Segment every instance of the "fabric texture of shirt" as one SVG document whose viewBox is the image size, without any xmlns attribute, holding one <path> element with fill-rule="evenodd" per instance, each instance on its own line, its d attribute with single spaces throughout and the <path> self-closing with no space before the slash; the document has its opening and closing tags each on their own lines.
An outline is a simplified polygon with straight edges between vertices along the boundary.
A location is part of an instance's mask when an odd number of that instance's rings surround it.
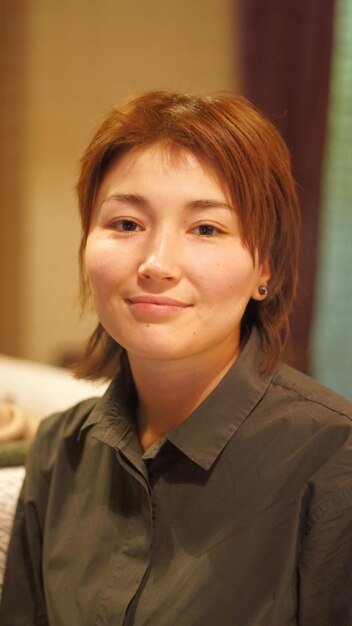
<svg viewBox="0 0 352 626">
<path fill-rule="evenodd" d="M 0 626 L 233 626 L 352 626 L 352 405 L 304 375 L 282 364 L 270 375 L 259 375 L 260 341 L 254 332 L 239 358 L 212 393 L 182 424 L 143 454 L 136 435 L 135 402 L 132 383 L 126 371 L 114 381 L 102 398 L 89 400 L 43 421 L 29 456 L 27 473 L 17 510 L 9 552 L 0 613 Z"/>
</svg>

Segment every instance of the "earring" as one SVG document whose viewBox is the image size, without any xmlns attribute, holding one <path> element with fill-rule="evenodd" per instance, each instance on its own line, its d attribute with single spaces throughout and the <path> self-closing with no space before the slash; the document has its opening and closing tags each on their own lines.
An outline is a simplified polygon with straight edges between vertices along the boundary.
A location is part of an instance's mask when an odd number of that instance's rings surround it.
<svg viewBox="0 0 352 626">
<path fill-rule="evenodd" d="M 266 296 L 268 293 L 268 286 L 264 284 L 261 284 L 258 289 L 259 295 L 264 296 Z"/>
</svg>

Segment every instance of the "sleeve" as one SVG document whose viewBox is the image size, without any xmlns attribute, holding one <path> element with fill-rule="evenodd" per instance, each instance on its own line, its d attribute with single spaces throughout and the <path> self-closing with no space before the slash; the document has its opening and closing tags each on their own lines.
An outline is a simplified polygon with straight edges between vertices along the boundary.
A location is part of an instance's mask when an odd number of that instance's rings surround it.
<svg viewBox="0 0 352 626">
<path fill-rule="evenodd" d="M 48 503 L 51 495 L 52 477 L 61 451 L 66 449 L 68 440 L 76 442 L 82 425 L 96 403 L 95 398 L 81 402 L 67 411 L 55 414 L 43 420 L 40 425 L 30 450 L 26 466 L 26 475 L 18 503 L 8 552 L 0 610 L 0 626 L 48 626 L 49 622 L 46 605 L 42 566 L 43 558 L 43 538 L 45 532 Z"/>
<path fill-rule="evenodd" d="M 8 553 L 0 609 L 0 626 L 48 626 L 43 590 L 41 568 L 42 534 L 35 505 L 25 500 L 26 487 L 26 480 L 18 503 Z"/>
<path fill-rule="evenodd" d="M 50 482 L 50 478 L 41 471 L 41 460 L 43 455 L 50 447 L 48 436 L 41 434 L 41 427 L 32 445 L 28 457 L 26 467 L 26 474 L 18 502 L 8 550 L 4 580 L 0 606 L 0 626 L 48 626 L 44 595 L 42 571 L 42 552 L 43 534 Z"/>
<path fill-rule="evenodd" d="M 302 546 L 299 570 L 299 593 L 298 626 L 351 626 L 352 622 L 352 485 L 348 485 L 341 492 L 335 492 L 333 500 L 321 505 L 310 525 Z"/>
</svg>

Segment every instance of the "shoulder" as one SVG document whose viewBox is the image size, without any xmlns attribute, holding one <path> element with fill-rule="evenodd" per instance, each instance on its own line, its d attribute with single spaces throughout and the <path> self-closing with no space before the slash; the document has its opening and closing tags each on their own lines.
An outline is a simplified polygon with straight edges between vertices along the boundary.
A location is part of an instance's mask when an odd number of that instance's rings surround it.
<svg viewBox="0 0 352 626">
<path fill-rule="evenodd" d="M 279 422 L 284 426 L 285 435 L 289 441 L 290 453 L 299 457 L 300 469 L 307 470 L 306 477 L 316 504 L 312 507 L 312 511 L 321 513 L 339 502 L 341 506 L 352 506 L 352 406 L 350 402 L 322 385 L 308 376 L 286 365 L 280 365 L 272 380 L 269 404 L 279 418 Z"/>
<path fill-rule="evenodd" d="M 327 519 L 331 514 L 340 515 L 352 520 L 352 406 L 350 402 L 322 385 L 310 377 L 282 363 L 275 372 L 263 400 L 262 407 L 258 407 L 260 421 L 263 420 L 263 428 L 267 425 L 270 432 L 270 449 L 272 458 L 276 457 L 282 461 L 282 467 L 292 466 L 296 480 L 300 477 L 306 489 L 306 496 L 309 503 L 309 516 L 310 523 L 319 519 Z"/>
<path fill-rule="evenodd" d="M 98 398 L 90 398 L 80 402 L 64 411 L 53 414 L 43 419 L 40 424 L 36 437 L 36 440 L 44 440 L 48 443 L 58 438 L 63 439 L 74 437 L 79 434 L 80 429 L 98 401 Z"/>
<path fill-rule="evenodd" d="M 288 406 L 306 407 L 304 408 L 311 413 L 317 413 L 333 419 L 341 419 L 352 426 L 352 404 L 346 399 L 322 385 L 314 379 L 291 367 L 284 364 L 280 364 L 272 379 L 272 392 L 276 396 L 278 401 L 283 401 Z"/>
<path fill-rule="evenodd" d="M 79 436 L 82 427 L 96 405 L 98 398 L 91 398 L 80 402 L 67 410 L 53 414 L 42 420 L 32 444 L 28 457 L 26 467 L 27 479 L 40 472 L 43 475 L 50 473 L 62 448 L 68 446 L 79 449 Z"/>
<path fill-rule="evenodd" d="M 290 459 L 298 475 L 302 475 L 306 484 L 319 472 L 327 472 L 326 477 L 335 478 L 338 484 L 342 480 L 351 484 L 352 456 L 352 408 L 350 403 L 342 397 L 326 388 L 308 376 L 286 365 L 280 365 L 274 373 L 265 393 L 258 404 L 248 424 L 252 431 L 260 434 L 268 444 L 271 456 L 281 459 L 283 463 Z"/>
</svg>

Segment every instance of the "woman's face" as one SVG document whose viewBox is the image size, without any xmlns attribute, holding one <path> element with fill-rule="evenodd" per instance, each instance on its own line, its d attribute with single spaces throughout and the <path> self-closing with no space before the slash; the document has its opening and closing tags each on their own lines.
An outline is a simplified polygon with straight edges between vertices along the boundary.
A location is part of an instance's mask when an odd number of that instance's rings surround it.
<svg viewBox="0 0 352 626">
<path fill-rule="evenodd" d="M 161 360 L 189 359 L 194 357 L 223 360 L 225 364 L 236 358 L 239 349 L 241 320 L 250 298 L 260 299 L 257 288 L 270 277 L 265 268 L 253 261 L 251 254 L 241 241 L 238 219 L 226 193 L 212 168 L 189 152 L 183 151 L 174 156 L 157 145 L 132 151 L 111 165 L 101 184 L 93 211 L 91 225 L 86 245 L 85 264 L 94 305 L 100 320 L 106 331 L 135 358 Z"/>
</svg>

